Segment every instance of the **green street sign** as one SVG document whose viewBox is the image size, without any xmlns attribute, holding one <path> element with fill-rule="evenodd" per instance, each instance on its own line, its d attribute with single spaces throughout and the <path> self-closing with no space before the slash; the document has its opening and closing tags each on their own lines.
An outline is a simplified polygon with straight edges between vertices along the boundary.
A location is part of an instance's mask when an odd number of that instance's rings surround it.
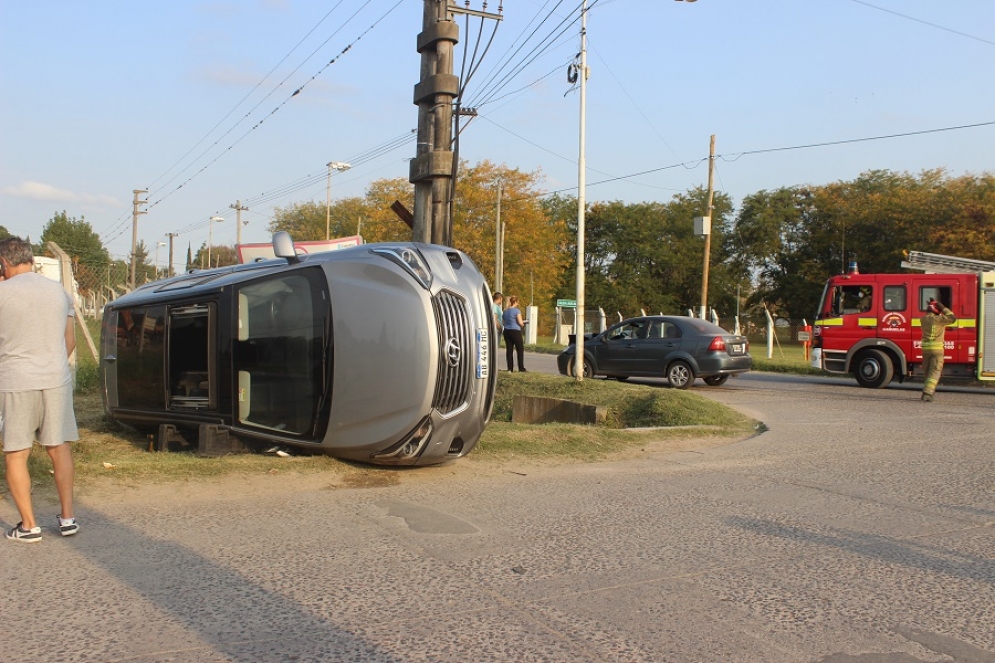
<svg viewBox="0 0 995 663">
<path fill-rule="evenodd" d="M 558 299 L 556 303 L 556 307 L 567 308 L 576 308 L 577 304 L 576 300 L 572 299 Z"/>
</svg>

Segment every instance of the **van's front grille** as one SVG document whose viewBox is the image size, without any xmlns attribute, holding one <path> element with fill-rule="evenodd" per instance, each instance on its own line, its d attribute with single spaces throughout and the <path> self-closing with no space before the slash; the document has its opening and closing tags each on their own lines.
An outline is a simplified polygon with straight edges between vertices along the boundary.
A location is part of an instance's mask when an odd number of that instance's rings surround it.
<svg viewBox="0 0 995 663">
<path fill-rule="evenodd" d="M 455 413 L 465 407 L 469 398 L 475 358 L 475 350 L 467 303 L 461 296 L 449 291 L 443 291 L 433 298 L 433 307 L 435 311 L 439 342 L 439 364 L 436 386 L 432 406 L 443 415 Z"/>
</svg>

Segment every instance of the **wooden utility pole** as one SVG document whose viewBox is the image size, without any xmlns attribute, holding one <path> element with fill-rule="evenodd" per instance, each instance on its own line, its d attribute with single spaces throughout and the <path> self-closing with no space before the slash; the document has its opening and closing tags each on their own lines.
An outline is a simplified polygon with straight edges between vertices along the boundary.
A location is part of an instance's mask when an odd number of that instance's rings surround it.
<svg viewBox="0 0 995 663">
<path fill-rule="evenodd" d="M 494 292 L 502 292 L 504 277 L 504 227 L 501 223 L 501 191 L 505 183 L 498 179 L 498 192 L 497 215 L 494 221 Z"/>
<path fill-rule="evenodd" d="M 130 267 L 129 288 L 134 291 L 136 283 L 136 259 L 138 227 L 138 216 L 148 213 L 143 210 L 139 210 L 139 206 L 147 204 L 148 200 L 139 200 L 139 194 L 147 193 L 147 190 L 133 190 L 134 199 L 133 200 L 133 231 L 130 262 Z"/>
<path fill-rule="evenodd" d="M 453 144 L 453 103 L 459 92 L 460 80 L 453 72 L 454 45 L 459 42 L 459 30 L 452 18 L 453 12 L 500 20 L 500 15 L 450 5 L 448 0 L 424 0 L 423 28 L 417 39 L 417 49 L 421 56 L 420 81 L 414 88 L 414 102 L 418 107 L 417 141 L 416 156 L 410 163 L 409 181 L 415 185 L 413 224 L 413 241 L 452 245 L 452 222 L 449 205 L 452 194 L 452 177 L 454 161 Z"/>
<path fill-rule="evenodd" d="M 713 190 L 714 172 L 715 146 L 715 134 L 710 136 L 710 150 L 709 159 L 707 204 L 705 214 L 707 219 L 706 224 L 704 255 L 700 317 L 704 319 L 707 315 L 708 288 L 710 261 L 710 228 L 712 213 L 714 188 Z"/>
<path fill-rule="evenodd" d="M 228 206 L 236 211 L 236 223 L 237 229 L 236 250 L 237 252 L 237 246 L 241 244 L 241 230 L 242 226 L 241 215 L 241 211 L 248 211 L 249 208 L 241 205 L 240 200 L 237 200 L 235 204 Z"/>
</svg>

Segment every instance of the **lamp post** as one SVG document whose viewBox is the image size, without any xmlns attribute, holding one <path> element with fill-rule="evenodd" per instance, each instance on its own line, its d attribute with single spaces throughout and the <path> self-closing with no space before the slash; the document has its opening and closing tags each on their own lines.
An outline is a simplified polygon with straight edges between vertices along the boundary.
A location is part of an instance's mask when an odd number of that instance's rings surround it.
<svg viewBox="0 0 995 663">
<path fill-rule="evenodd" d="M 158 256 L 159 248 L 167 245 L 166 241 L 159 241 L 156 245 L 155 259 L 154 263 L 155 271 L 155 278 L 158 279 L 159 277 L 159 271 Z"/>
<path fill-rule="evenodd" d="M 326 241 L 330 239 L 330 198 L 331 178 L 333 170 L 341 172 L 351 168 L 351 164 L 343 162 L 333 162 L 335 161 L 327 163 L 328 173 L 326 191 Z"/>
<path fill-rule="evenodd" d="M 210 218 L 209 225 L 209 238 L 208 245 L 207 268 L 210 269 L 211 267 L 211 252 L 213 241 L 213 226 L 215 222 L 220 222 L 225 221 L 223 217 L 215 216 Z"/>
</svg>

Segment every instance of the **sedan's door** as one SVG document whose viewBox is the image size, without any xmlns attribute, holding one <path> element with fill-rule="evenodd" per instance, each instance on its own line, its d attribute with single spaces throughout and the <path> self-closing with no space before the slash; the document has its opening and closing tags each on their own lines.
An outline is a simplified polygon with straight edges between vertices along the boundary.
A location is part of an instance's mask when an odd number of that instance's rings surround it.
<svg viewBox="0 0 995 663">
<path fill-rule="evenodd" d="M 649 374 L 663 374 L 673 354 L 681 349 L 683 341 L 680 328 L 672 322 L 663 320 L 653 322 L 649 329 L 649 333 L 643 353 L 643 360 L 640 364 L 640 371 Z"/>
<path fill-rule="evenodd" d="M 616 374 L 628 374 L 637 369 L 638 361 L 640 357 L 640 347 L 644 340 L 648 322 L 644 320 L 633 320 L 618 325 L 609 329 L 602 335 L 602 339 L 596 347 L 596 365 L 599 373 Z"/>
</svg>

